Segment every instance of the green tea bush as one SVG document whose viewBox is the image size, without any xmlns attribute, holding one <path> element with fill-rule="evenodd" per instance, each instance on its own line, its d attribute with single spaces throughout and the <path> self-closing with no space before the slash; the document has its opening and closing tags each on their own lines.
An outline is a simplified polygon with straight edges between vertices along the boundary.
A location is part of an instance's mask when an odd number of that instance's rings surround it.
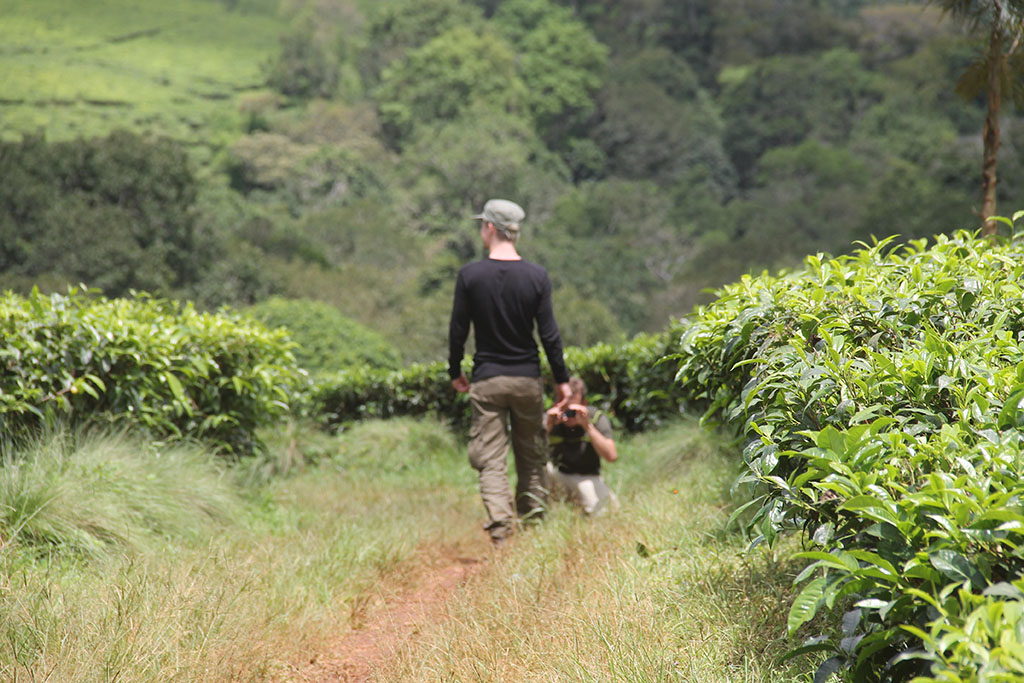
<svg viewBox="0 0 1024 683">
<path fill-rule="evenodd" d="M 621 345 L 599 344 L 585 349 L 567 348 L 564 355 L 570 372 L 580 375 L 587 385 L 590 401 L 608 410 L 625 429 L 637 431 L 658 425 L 664 420 L 681 412 L 683 389 L 672 382 L 678 367 L 677 360 L 665 357 L 677 346 L 683 325 L 676 323 L 658 335 L 641 335 Z M 363 418 L 435 414 L 447 419 L 455 428 L 467 428 L 470 418 L 470 405 L 466 396 L 455 392 L 451 386 L 445 361 L 429 364 L 417 364 L 398 371 L 377 370 L 361 367 L 318 378 L 312 392 L 311 409 L 327 426 L 334 427 Z M 554 385 L 548 374 L 545 379 L 549 389 Z M 542 367 L 547 370 L 546 360 L 542 359 Z"/>
<path fill-rule="evenodd" d="M 138 296 L 130 299 L 108 299 L 72 289 L 67 295 L 43 295 L 36 291 L 25 297 L 7 293 L 0 300 L 0 428 L 5 437 L 29 435 L 56 418 L 75 423 L 103 420 L 129 423 L 142 428 L 157 437 L 195 438 L 209 441 L 221 449 L 241 454 L 253 450 L 255 429 L 288 413 L 290 399 L 302 380 L 283 332 L 270 332 L 254 322 L 230 315 L 199 313 L 190 305 Z"/>
<path fill-rule="evenodd" d="M 468 426 L 469 406 L 467 398 L 453 390 L 447 375 L 447 363 L 436 362 L 427 364 L 414 364 L 399 370 L 385 370 L 366 367 L 356 367 L 333 374 L 324 374 L 315 378 L 311 395 L 311 412 L 327 426 L 336 428 L 362 419 L 435 414 L 448 420 L 456 427 Z"/>
<path fill-rule="evenodd" d="M 719 300 L 699 311 L 680 344 L 678 383 L 714 417 L 739 425 L 749 437 L 744 453 L 747 472 L 739 483 L 753 488 L 755 498 L 739 514 L 760 540 L 773 541 L 782 530 L 802 529 L 810 548 L 800 555 L 811 562 L 797 580 L 803 586 L 791 609 L 789 624 L 794 633 L 821 611 L 842 612 L 841 626 L 812 640 L 795 652 L 830 651 L 815 680 L 846 667 L 857 681 L 1018 681 L 1024 673 L 1024 630 L 1020 616 L 1024 592 L 1024 452 L 1020 431 L 1024 424 L 1024 246 L 1020 240 L 989 241 L 961 231 L 928 247 L 923 239 L 894 250 L 888 240 L 837 259 L 808 258 L 802 272 L 746 278 L 721 290 Z"/>
<path fill-rule="evenodd" d="M 641 334 L 621 345 L 599 344 L 586 348 L 568 348 L 565 354 L 566 362 L 571 373 L 578 375 L 586 382 L 589 401 L 608 410 L 623 427 L 634 433 L 659 426 L 668 418 L 679 416 L 686 408 L 683 389 L 672 381 L 679 367 L 677 359 L 669 357 L 671 351 L 677 348 L 685 326 L 682 322 L 673 322 L 663 332 L 651 335 Z"/>
</svg>

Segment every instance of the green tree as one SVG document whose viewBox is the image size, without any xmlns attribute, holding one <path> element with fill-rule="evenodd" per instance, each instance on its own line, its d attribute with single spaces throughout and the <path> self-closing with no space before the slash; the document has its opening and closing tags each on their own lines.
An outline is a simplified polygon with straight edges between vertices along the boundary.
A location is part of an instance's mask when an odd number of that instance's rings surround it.
<svg viewBox="0 0 1024 683">
<path fill-rule="evenodd" d="M 673 283 L 689 305 L 700 301 L 702 288 L 723 285 L 752 270 L 795 266 L 809 253 L 846 251 L 863 223 L 864 205 L 871 178 L 869 165 L 845 146 L 834 146 L 808 138 L 797 145 L 771 148 L 763 156 L 751 185 L 742 195 L 719 207 L 702 207 L 692 220 L 694 224 L 684 236 L 691 242 L 684 262 L 679 266 Z"/>
<path fill-rule="evenodd" d="M 417 126 L 456 118 L 474 103 L 480 103 L 501 111 L 514 111 L 521 108 L 527 92 L 524 83 L 517 73 L 517 59 L 514 50 L 504 39 L 491 33 L 475 31 L 465 26 L 458 26 L 438 36 L 385 69 L 376 96 L 379 103 L 381 120 L 386 137 L 400 148 Z"/>
<path fill-rule="evenodd" d="M 891 97 L 866 112 L 851 132 L 850 147 L 869 169 L 870 179 L 861 186 L 862 203 L 861 224 L 855 231 L 854 238 L 864 240 L 869 236 L 886 237 L 885 231 L 899 234 L 902 239 L 929 237 L 939 232 L 971 227 L 970 200 L 973 188 L 971 172 L 976 151 L 972 139 L 960 134 L 953 122 L 932 107 L 923 105 L 913 93 Z"/>
<path fill-rule="evenodd" d="M 200 240 L 200 248 L 197 255 L 203 264 L 202 275 L 197 281 L 183 291 L 183 295 L 208 310 L 215 310 L 223 306 L 241 306 L 253 304 L 283 290 L 284 286 L 277 273 L 268 272 L 266 253 L 240 236 L 230 240 L 221 235 L 210 235 L 208 239 Z"/>
<path fill-rule="evenodd" d="M 594 128 L 594 136 L 607 158 L 606 174 L 638 180 L 649 179 L 664 185 L 682 182 L 695 183 L 698 175 L 706 175 L 716 187 L 705 187 L 720 197 L 732 194 L 736 183 L 735 171 L 722 145 L 723 126 L 711 99 L 701 87 L 694 73 L 684 60 L 662 48 L 644 51 L 623 62 L 612 66 L 609 80 L 599 95 L 601 122 Z"/>
<path fill-rule="evenodd" d="M 862 114 L 881 99 L 882 92 L 878 78 L 864 69 L 855 53 L 845 49 L 836 49 L 817 56 L 779 56 L 760 61 L 749 67 L 731 70 L 721 76 L 725 84 L 720 100 L 725 123 L 724 144 L 744 186 L 749 186 L 757 174 L 757 164 L 762 155 L 770 148 L 795 145 L 808 138 L 833 145 L 845 143 L 850 130 Z"/>
<path fill-rule="evenodd" d="M 860 26 L 857 37 L 857 48 L 867 66 L 877 68 L 893 61 L 909 57 L 941 38 L 946 38 L 954 33 L 949 22 L 944 21 L 943 13 L 938 8 L 912 4 L 886 4 L 861 8 L 859 14 Z"/>
<path fill-rule="evenodd" d="M 509 0 L 498 7 L 493 20 L 499 31 L 508 37 L 519 53 L 518 72 L 527 89 L 526 104 L 542 137 L 554 148 L 580 128 L 594 111 L 594 95 L 602 83 L 608 49 L 597 40 L 586 25 L 575 19 L 569 11 L 546 0 Z"/>
<path fill-rule="evenodd" d="M 621 326 L 607 305 L 604 299 L 608 292 L 598 292 L 596 296 L 582 297 L 574 288 L 569 287 L 556 290 L 553 294 L 553 304 L 564 346 L 588 347 L 598 343 L 620 343 L 625 336 Z"/>
<path fill-rule="evenodd" d="M 7 285 L 24 289 L 39 281 L 58 289 L 81 282 L 102 288 L 108 295 L 119 296 L 131 289 L 167 292 L 195 280 L 197 275 L 194 258 L 194 205 L 198 186 L 183 148 L 172 140 L 146 138 L 124 131 L 116 131 L 105 138 L 48 143 L 43 138 L 30 136 L 19 142 L 0 143 L 0 274 Z"/>
<path fill-rule="evenodd" d="M 289 24 L 281 36 L 279 52 L 264 67 L 268 85 L 281 93 L 298 98 L 337 97 L 352 98 L 362 96 L 363 86 L 357 67 L 357 61 L 365 36 L 365 20 L 356 0 L 280 0 L 280 13 L 289 18 Z"/>
<path fill-rule="evenodd" d="M 281 36 L 279 55 L 266 66 L 266 84 L 285 95 L 308 98 L 333 96 L 337 88 L 339 79 L 339 65 L 337 57 L 318 35 L 314 18 L 306 16 L 300 20 Z"/>
<path fill-rule="evenodd" d="M 358 199 L 345 205 L 333 205 L 304 215 L 293 230 L 314 245 L 319 245 L 326 257 L 326 266 L 333 268 L 346 268 L 357 264 L 387 273 L 399 270 L 415 272 L 422 264 L 424 254 L 431 246 L 431 242 L 411 227 L 400 204 L 378 197 Z"/>
<path fill-rule="evenodd" d="M 596 299 L 609 309 L 626 333 L 662 328 L 665 321 L 658 311 L 650 311 L 647 305 L 652 294 L 670 282 L 686 261 L 689 245 L 684 238 L 681 225 L 672 220 L 672 197 L 652 181 L 609 180 L 583 183 L 575 191 L 563 193 L 544 222 L 532 227 L 536 242 L 522 248 L 527 254 L 536 249 L 538 260 L 548 266 L 555 288 L 570 288 L 578 299 Z"/>
<path fill-rule="evenodd" d="M 476 104 L 456 119 L 422 127 L 403 153 L 399 172 L 400 184 L 408 189 L 410 227 L 424 232 L 439 233 L 451 232 L 454 225 L 470 226 L 466 221 L 490 196 L 531 197 L 535 203 L 545 192 L 544 188 L 558 189 L 566 184 L 568 173 L 560 159 L 547 149 L 534 130 L 528 119 L 494 109 L 486 104 Z M 471 239 L 474 243 L 479 239 L 474 234 Z"/>
<path fill-rule="evenodd" d="M 990 235 L 997 232 L 997 223 L 988 219 L 996 213 L 997 164 L 1000 141 L 999 114 L 1004 95 L 1020 107 L 1024 107 L 1024 52 L 1018 49 L 1024 36 L 1024 0 L 928 0 L 974 31 L 987 31 L 987 43 L 984 52 L 966 70 L 957 86 L 957 91 L 968 99 L 975 97 L 983 91 L 986 95 L 986 116 L 983 129 L 982 192 L 981 218 L 985 221 L 983 232 Z"/>
<path fill-rule="evenodd" d="M 602 42 L 611 46 L 616 54 L 622 55 L 638 50 L 663 47 L 685 59 L 697 73 L 705 87 L 713 87 L 717 71 L 727 65 L 740 65 L 779 54 L 805 54 L 853 44 L 854 34 L 851 28 L 818 0 L 563 0 L 563 4 L 571 5 Z"/>
<path fill-rule="evenodd" d="M 371 86 L 377 85 L 385 68 L 404 57 L 409 52 L 421 47 L 446 31 L 460 26 L 474 30 L 480 29 L 483 20 L 479 10 L 458 0 L 395 0 L 385 3 L 377 3 L 366 30 L 366 46 L 359 58 L 360 69 L 367 84 Z"/>
<path fill-rule="evenodd" d="M 715 0 L 563 0 L 562 4 L 571 5 L 582 20 L 592 29 L 599 40 L 612 48 L 613 54 L 622 55 L 638 50 L 665 47 L 685 59 L 700 73 L 704 82 L 711 83 L 712 75 L 708 66 L 713 47 L 714 13 Z"/>
<path fill-rule="evenodd" d="M 1000 160 L 1001 176 L 1012 178 L 1024 178 L 1024 118 L 1016 117 L 1005 123 L 1004 145 Z M 998 201 L 1002 206 L 1017 207 L 1024 207 L 1024 187 L 1019 183 L 1001 183 L 998 188 Z"/>
<path fill-rule="evenodd" d="M 892 234 L 898 234 L 902 240 L 933 237 L 938 233 L 950 233 L 958 229 L 971 229 L 976 227 L 970 211 L 971 190 L 966 183 L 973 165 L 966 157 L 964 149 L 955 157 L 943 159 L 942 163 L 926 169 L 902 159 L 892 159 L 864 194 L 859 216 L 861 223 L 856 232 L 858 238 L 866 241 L 869 236 L 883 237 Z"/>
<path fill-rule="evenodd" d="M 381 185 L 379 162 L 383 160 L 383 150 L 371 145 L 350 147 L 346 144 L 319 144 L 298 142 L 278 133 L 257 132 L 238 139 L 229 149 L 225 163 L 232 187 L 252 200 L 262 199 L 271 203 L 282 202 L 291 214 L 298 215 L 313 207 L 331 203 L 344 203 L 372 192 Z"/>
<path fill-rule="evenodd" d="M 749 194 L 749 216 L 757 218 L 748 223 L 754 228 L 744 230 L 741 242 L 748 249 L 757 251 L 756 262 L 763 266 L 794 265 L 806 254 L 821 251 L 834 253 L 846 251 L 856 237 L 854 230 L 862 213 L 863 196 L 869 181 L 868 166 L 845 146 L 830 146 L 814 140 L 806 140 L 796 146 L 773 148 L 766 153 L 761 161 L 755 187 Z"/>
<path fill-rule="evenodd" d="M 959 145 L 961 136 L 953 122 L 931 108 L 922 106 L 913 95 L 896 95 L 888 98 L 866 111 L 855 124 L 850 134 L 850 146 L 863 158 L 885 161 L 895 157 L 910 161 L 926 171 L 933 169 Z"/>
<path fill-rule="evenodd" d="M 818 0 L 717 0 L 713 7 L 713 43 L 712 66 L 717 69 L 732 65 L 740 65 L 777 55 L 810 55 L 833 49 L 852 47 L 855 41 L 855 34 L 849 26 L 833 13 L 824 8 Z"/>
</svg>

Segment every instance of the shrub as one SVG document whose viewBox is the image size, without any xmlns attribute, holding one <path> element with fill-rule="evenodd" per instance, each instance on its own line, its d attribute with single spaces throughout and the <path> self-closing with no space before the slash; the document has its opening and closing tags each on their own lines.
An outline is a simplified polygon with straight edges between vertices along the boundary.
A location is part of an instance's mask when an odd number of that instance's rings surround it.
<svg viewBox="0 0 1024 683">
<path fill-rule="evenodd" d="M 104 138 L 47 143 L 40 137 L 28 136 L 20 142 L 0 142 L 0 249 L 0 274 L 6 284 L 49 282 L 73 285 L 83 281 L 101 289 L 109 296 L 121 296 L 133 289 L 167 291 L 196 281 L 193 208 L 198 188 L 184 148 L 177 142 L 163 138 L 148 139 L 126 131 L 116 131 Z"/>
<path fill-rule="evenodd" d="M 254 429 L 289 412 L 288 403 L 301 378 L 283 334 L 229 314 L 198 313 L 191 305 L 139 296 L 129 299 L 108 299 L 72 289 L 67 295 L 44 296 L 37 291 L 26 297 L 8 293 L 0 298 L 0 361 L 6 369 L 0 376 L 0 429 L 6 437 L 33 433 L 49 420 L 61 418 L 73 423 L 102 420 L 135 424 L 157 437 L 189 437 L 207 440 L 223 450 L 244 453 L 255 448 Z"/>
<path fill-rule="evenodd" d="M 286 95 L 301 98 L 323 97 L 328 98 L 334 94 L 339 80 L 339 66 L 337 57 L 332 53 L 317 34 L 316 26 L 312 17 L 304 17 L 296 22 L 280 39 L 280 52 L 276 59 L 265 66 L 267 85 Z"/>
<path fill-rule="evenodd" d="M 272 328 L 284 327 L 296 345 L 293 352 L 300 366 L 312 372 L 329 371 L 364 365 L 374 368 L 396 369 L 400 364 L 400 354 L 383 336 L 346 317 L 330 304 L 309 300 L 290 300 L 279 297 L 273 297 L 246 309 L 247 313 Z"/>
<path fill-rule="evenodd" d="M 337 428 L 352 422 L 368 418 L 383 418 L 399 416 L 415 416 L 433 413 L 448 420 L 456 429 L 468 426 L 469 412 L 468 398 L 452 389 L 447 374 L 447 364 L 440 362 L 426 364 L 414 364 L 400 370 L 385 370 L 359 367 L 315 378 L 311 396 L 311 411 L 327 427 Z"/>
</svg>

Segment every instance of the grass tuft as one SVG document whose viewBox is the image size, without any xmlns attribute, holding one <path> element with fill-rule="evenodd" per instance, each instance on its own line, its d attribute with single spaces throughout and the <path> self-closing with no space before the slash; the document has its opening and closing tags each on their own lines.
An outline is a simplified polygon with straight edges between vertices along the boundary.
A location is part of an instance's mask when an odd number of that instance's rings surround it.
<svg viewBox="0 0 1024 683">
<path fill-rule="evenodd" d="M 152 542 L 209 535 L 217 525 L 237 516 L 238 501 L 216 460 L 194 446 L 183 445 L 157 450 L 123 433 L 62 431 L 33 441 L 18 451 L 4 454 L 0 476 L 0 535 L 5 550 L 14 545 L 43 553 L 99 559 L 118 554 L 137 552 Z"/>
<path fill-rule="evenodd" d="M 436 558 L 422 548 L 456 548 L 479 534 L 474 483 L 463 453 L 443 425 L 399 420 L 386 425 L 369 423 L 338 438 L 300 435 L 299 444 L 317 452 L 296 456 L 306 464 L 274 479 L 247 478 L 222 470 L 223 460 L 188 446 L 153 447 L 120 433 L 56 434 L 2 453 L 0 531 L 5 541 L 0 556 L 0 680 L 133 681 L 284 680 L 323 643 L 361 624 L 383 601 L 429 570 Z"/>
</svg>

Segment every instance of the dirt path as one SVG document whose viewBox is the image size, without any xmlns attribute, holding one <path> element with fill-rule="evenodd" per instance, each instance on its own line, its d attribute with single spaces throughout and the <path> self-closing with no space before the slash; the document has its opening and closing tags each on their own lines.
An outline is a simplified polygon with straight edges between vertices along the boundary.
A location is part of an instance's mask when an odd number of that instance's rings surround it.
<svg viewBox="0 0 1024 683">
<path fill-rule="evenodd" d="M 374 671 L 380 668 L 406 644 L 417 636 L 422 626 L 442 618 L 446 602 L 464 582 L 485 566 L 491 556 L 489 544 L 467 551 L 454 548 L 442 549 L 441 553 L 423 563 L 424 569 L 416 573 L 409 586 L 395 595 L 379 595 L 382 604 L 366 611 L 359 627 L 344 635 L 334 642 L 325 644 L 323 651 L 312 656 L 308 665 L 298 672 L 298 680 L 308 683 L 360 683 L 373 680 Z"/>
</svg>

